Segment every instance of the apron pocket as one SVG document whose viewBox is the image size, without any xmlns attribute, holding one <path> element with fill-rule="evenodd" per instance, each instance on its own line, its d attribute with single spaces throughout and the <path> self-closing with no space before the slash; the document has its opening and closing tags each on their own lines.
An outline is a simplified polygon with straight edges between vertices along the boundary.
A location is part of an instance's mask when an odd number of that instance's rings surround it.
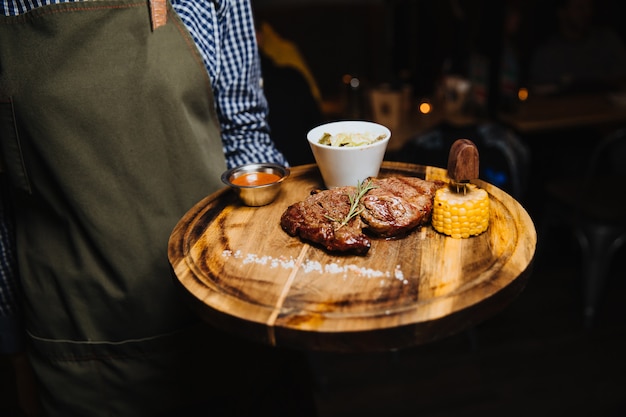
<svg viewBox="0 0 626 417">
<path fill-rule="evenodd" d="M 31 187 L 25 167 L 20 145 L 13 108 L 13 103 L 10 97 L 0 97 L 0 172 L 6 172 L 13 186 L 26 192 L 31 193 Z"/>
</svg>

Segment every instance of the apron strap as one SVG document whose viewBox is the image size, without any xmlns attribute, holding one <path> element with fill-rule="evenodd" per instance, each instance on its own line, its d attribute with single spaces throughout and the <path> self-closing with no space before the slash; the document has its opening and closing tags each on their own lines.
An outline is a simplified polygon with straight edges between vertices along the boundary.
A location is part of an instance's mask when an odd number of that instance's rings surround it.
<svg viewBox="0 0 626 417">
<path fill-rule="evenodd" d="M 153 31 L 166 24 L 167 22 L 167 11 L 166 0 L 150 0 L 150 8 L 152 27 Z"/>
</svg>

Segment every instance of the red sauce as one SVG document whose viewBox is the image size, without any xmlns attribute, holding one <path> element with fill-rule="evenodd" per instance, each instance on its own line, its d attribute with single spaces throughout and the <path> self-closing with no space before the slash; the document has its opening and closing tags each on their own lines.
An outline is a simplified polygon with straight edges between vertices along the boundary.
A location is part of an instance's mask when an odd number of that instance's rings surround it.
<svg viewBox="0 0 626 417">
<path fill-rule="evenodd" d="M 247 173 L 237 177 L 231 180 L 233 184 L 241 186 L 258 186 L 273 183 L 279 180 L 280 176 L 272 173 L 258 172 L 253 173 Z"/>
</svg>

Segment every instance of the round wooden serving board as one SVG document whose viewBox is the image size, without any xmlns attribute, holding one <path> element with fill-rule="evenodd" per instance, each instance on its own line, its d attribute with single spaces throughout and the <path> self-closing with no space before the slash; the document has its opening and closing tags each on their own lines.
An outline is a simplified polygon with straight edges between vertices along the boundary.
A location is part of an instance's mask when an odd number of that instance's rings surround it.
<svg viewBox="0 0 626 417">
<path fill-rule="evenodd" d="M 455 239 L 441 235 L 427 225 L 400 239 L 392 240 L 372 238 L 372 244 L 367 256 L 333 254 L 285 233 L 280 226 L 280 217 L 288 206 L 307 197 L 311 191 L 324 187 L 315 164 L 292 168 L 291 176 L 283 183 L 280 195 L 272 204 L 261 207 L 244 207 L 230 189 L 225 188 L 201 200 L 179 221 L 169 240 L 168 255 L 176 279 L 199 313 L 213 325 L 253 340 L 277 346 L 330 351 L 371 351 L 405 347 L 428 342 L 462 330 L 498 312 L 523 289 L 536 248 L 536 231 L 528 214 L 518 202 L 501 190 L 480 180 L 475 183 L 490 193 L 490 226 L 484 234 L 468 239 Z M 379 176 L 415 176 L 427 179 L 447 179 L 444 169 L 385 161 Z"/>
</svg>

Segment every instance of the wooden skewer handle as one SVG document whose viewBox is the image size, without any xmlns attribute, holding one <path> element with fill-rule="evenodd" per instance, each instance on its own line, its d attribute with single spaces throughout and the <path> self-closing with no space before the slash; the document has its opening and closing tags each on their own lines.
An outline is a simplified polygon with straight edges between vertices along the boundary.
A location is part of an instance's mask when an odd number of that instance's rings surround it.
<svg viewBox="0 0 626 417">
<path fill-rule="evenodd" d="M 448 161 L 448 175 L 454 182 L 466 182 L 479 177 L 479 156 L 477 147 L 470 139 L 458 139 L 451 145 Z"/>
</svg>

